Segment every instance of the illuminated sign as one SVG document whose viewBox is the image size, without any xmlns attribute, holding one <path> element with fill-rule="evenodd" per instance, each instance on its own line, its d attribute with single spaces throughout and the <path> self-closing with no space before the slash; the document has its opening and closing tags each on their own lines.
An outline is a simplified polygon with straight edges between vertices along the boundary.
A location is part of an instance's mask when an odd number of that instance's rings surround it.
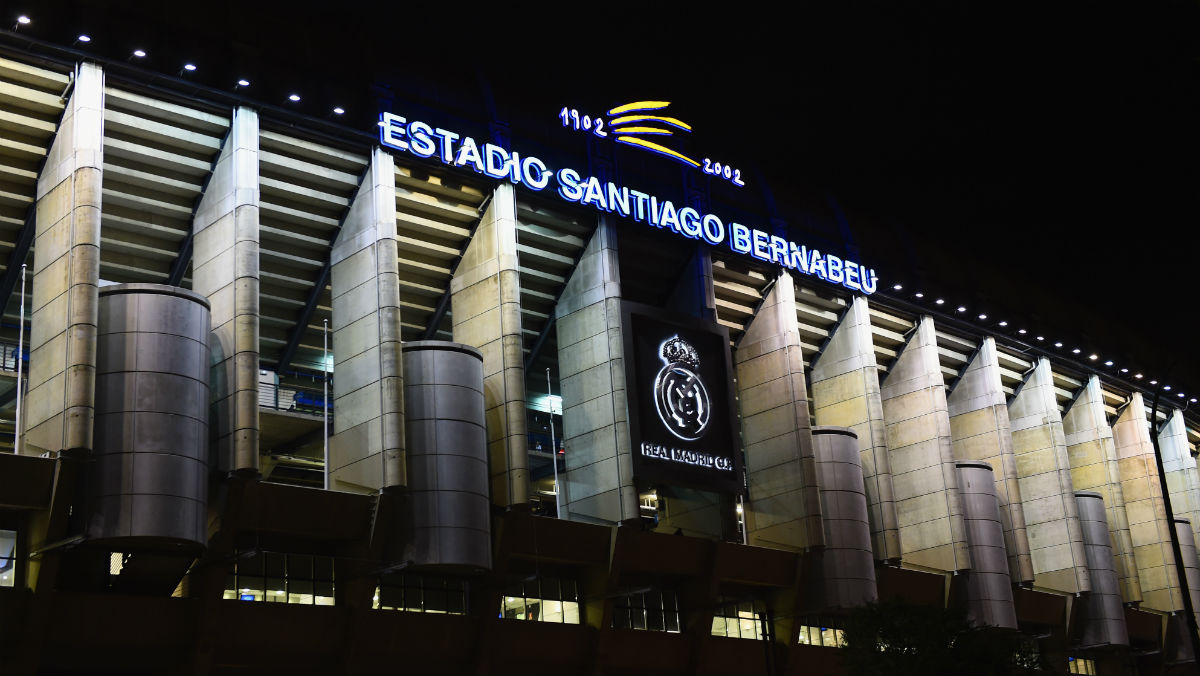
<svg viewBox="0 0 1200 676">
<path fill-rule="evenodd" d="M 634 473 L 639 480 L 651 483 L 685 485 L 726 492 L 741 491 L 742 481 L 732 394 L 728 331 L 719 325 L 693 318 L 664 316 L 663 310 L 625 301 L 622 306 L 626 394 Z"/>
<path fill-rule="evenodd" d="M 672 136 L 679 132 L 691 133 L 693 127 L 677 118 L 663 115 L 670 102 L 662 101 L 637 101 L 615 107 L 608 111 L 608 118 L 580 115 L 578 109 L 563 107 L 558 116 L 563 126 L 591 133 L 603 139 L 613 132 L 615 142 L 648 151 L 698 169 L 708 174 L 725 179 L 738 186 L 745 186 L 741 170 L 706 157 L 702 163 L 660 143 L 661 137 Z"/>
<path fill-rule="evenodd" d="M 734 252 L 774 264 L 867 294 L 875 293 L 878 281 L 875 271 L 859 263 L 801 245 L 777 235 L 734 222 L 727 223 L 715 214 L 701 212 L 689 206 L 677 208 L 672 201 L 592 176 L 584 176 L 569 166 L 553 170 L 536 156 L 525 156 L 490 143 L 479 144 L 474 138 L 390 113 L 383 113 L 379 122 L 381 143 L 385 146 L 424 158 L 435 158 L 452 167 L 469 168 L 476 173 L 498 180 L 505 180 L 538 192 L 552 188 L 562 200 L 610 213 L 691 239 L 702 240 L 713 246 L 726 246 Z"/>
</svg>

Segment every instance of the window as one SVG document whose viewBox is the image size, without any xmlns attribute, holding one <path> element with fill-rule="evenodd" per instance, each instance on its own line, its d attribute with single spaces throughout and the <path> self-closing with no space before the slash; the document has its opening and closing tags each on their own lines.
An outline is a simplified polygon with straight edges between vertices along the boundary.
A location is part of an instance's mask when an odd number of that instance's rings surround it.
<svg viewBox="0 0 1200 676">
<path fill-rule="evenodd" d="M 1094 660 L 1074 657 L 1068 657 L 1068 672 L 1072 674 L 1081 674 L 1092 675 L 1096 674 Z"/>
<path fill-rule="evenodd" d="M 247 601 L 258 601 L 315 605 L 334 605 L 334 565 L 332 557 L 272 552 L 259 552 L 241 556 L 235 564 L 234 571 L 228 578 L 224 598 Z"/>
<path fill-rule="evenodd" d="M 763 630 L 760 615 L 765 614 L 765 605 L 760 601 L 744 601 L 742 602 L 727 602 L 720 605 L 714 613 L 712 628 L 712 635 L 746 639 L 763 640 Z"/>
<path fill-rule="evenodd" d="M 613 628 L 671 632 L 680 633 L 680 616 L 676 594 L 670 591 L 645 591 L 633 593 L 619 597 L 614 601 L 613 618 Z"/>
<path fill-rule="evenodd" d="M 580 607 L 576 583 L 572 580 L 546 577 L 522 582 L 507 589 L 503 598 L 499 616 L 506 619 L 515 619 L 574 624 L 581 624 Z"/>
<path fill-rule="evenodd" d="M 388 574 L 380 577 L 376 590 L 372 607 L 376 609 L 415 612 L 466 615 L 468 606 L 468 587 L 465 581 L 457 579 L 426 575 L 404 574 Z"/>
<path fill-rule="evenodd" d="M 845 647 L 844 633 L 842 629 L 822 626 L 801 625 L 799 628 L 799 644 L 808 645 L 830 647 Z"/>
<path fill-rule="evenodd" d="M 0 587 L 14 587 L 16 583 L 16 553 L 17 535 L 16 531 L 0 529 Z"/>
</svg>

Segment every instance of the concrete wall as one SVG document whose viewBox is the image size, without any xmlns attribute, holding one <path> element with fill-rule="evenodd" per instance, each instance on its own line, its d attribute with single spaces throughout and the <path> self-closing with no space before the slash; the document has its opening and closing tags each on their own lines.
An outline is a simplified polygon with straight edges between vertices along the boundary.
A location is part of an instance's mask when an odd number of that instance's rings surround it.
<svg viewBox="0 0 1200 676">
<path fill-rule="evenodd" d="M 734 354 L 737 387 L 750 500 L 743 508 L 749 544 L 796 551 L 824 544 L 824 539 L 803 360 L 800 344 L 793 281 L 786 273 L 781 273 L 764 299 L 759 311 L 748 326 Z"/>
<path fill-rule="evenodd" d="M 513 185 L 501 182 L 496 188 L 491 201 L 451 281 L 451 306 L 454 340 L 478 348 L 483 355 L 485 400 L 493 503 L 500 505 L 522 504 L 528 502 L 529 486 L 527 456 L 525 386 L 520 306 L 520 287 L 517 254 L 517 224 Z"/>
<path fill-rule="evenodd" d="M 46 451 L 92 447 L 94 408 L 103 157 L 104 74 L 98 65 L 87 63 L 80 64 L 63 116 L 37 184 L 35 248 L 32 283 L 29 389 L 24 416 L 26 433 L 23 453 L 36 455 Z"/>
<path fill-rule="evenodd" d="M 338 490 L 367 491 L 406 484 L 406 471 L 399 279 L 397 265 L 395 172 L 392 157 L 378 148 L 373 149 L 369 169 L 356 194 L 331 252 L 333 357 L 336 368 L 333 433 L 330 443 L 329 487 Z"/>
<path fill-rule="evenodd" d="M 193 290 L 208 298 L 211 306 L 212 332 L 209 344 L 213 362 L 210 395 L 214 404 L 210 425 L 217 444 L 217 464 L 223 470 L 258 471 L 259 410 L 258 405 L 259 351 L 259 129 L 257 112 L 242 106 L 234 111 L 229 138 L 222 150 L 194 219 Z"/>
<path fill-rule="evenodd" d="M 949 416 L 944 385 L 938 357 L 934 323 L 932 317 L 924 316 L 919 319 L 912 335 L 881 386 L 887 441 L 890 456 L 901 544 L 905 563 L 939 571 L 956 571 L 971 568 L 952 446 Z"/>
<path fill-rule="evenodd" d="M 1142 597 L 1133 551 L 1113 432 L 1107 421 L 1099 377 L 1090 376 L 1084 390 L 1062 418 L 1073 485 L 1079 491 L 1093 491 L 1101 495 L 1105 508 L 1107 526 L 1122 598 L 1124 602 L 1139 602 Z"/>
<path fill-rule="evenodd" d="M 1166 423 L 1159 432 L 1158 441 L 1168 488 L 1168 493 L 1174 516 L 1188 520 L 1193 530 L 1193 538 L 1200 537 L 1200 474 L 1198 474 L 1196 460 L 1191 454 L 1188 446 L 1182 410 L 1173 408 Z"/>
<path fill-rule="evenodd" d="M 1035 585 L 1056 591 L 1073 593 L 1090 591 L 1091 587 L 1082 533 L 1067 454 L 1066 439 L 1056 400 L 1050 362 L 1040 357 L 1026 381 L 1009 406 L 1013 444 L 1035 576 Z"/>
<path fill-rule="evenodd" d="M 860 450 L 861 464 L 869 511 L 873 554 L 876 560 L 898 560 L 902 555 L 892 482 L 878 372 L 873 346 L 868 305 L 865 297 L 855 296 L 851 302 L 820 356 L 813 363 L 811 375 L 814 414 L 817 425 L 848 427 L 856 433 Z"/>
<path fill-rule="evenodd" d="M 606 218 L 602 218 L 561 295 L 556 308 L 556 324 L 560 385 L 563 404 L 564 443 L 571 451 L 565 455 L 566 474 L 561 484 L 565 493 L 563 517 L 584 521 L 610 523 L 637 517 L 638 513 L 638 494 L 633 482 L 629 431 L 626 412 L 624 359 L 620 302 L 621 295 L 618 256 L 615 228 Z"/>
<path fill-rule="evenodd" d="M 1174 562 L 1170 531 L 1171 525 L 1167 519 L 1143 398 L 1136 391 L 1112 427 L 1126 512 L 1142 595 L 1142 607 L 1167 612 L 1181 610 L 1183 604 Z"/>
<path fill-rule="evenodd" d="M 1008 408 L 1002 386 L 994 339 L 986 336 L 947 400 L 949 413 L 954 457 L 958 460 L 987 462 L 992 468 L 1008 562 L 1008 571 L 1014 583 L 1030 583 L 1035 579 L 1013 448 Z"/>
</svg>

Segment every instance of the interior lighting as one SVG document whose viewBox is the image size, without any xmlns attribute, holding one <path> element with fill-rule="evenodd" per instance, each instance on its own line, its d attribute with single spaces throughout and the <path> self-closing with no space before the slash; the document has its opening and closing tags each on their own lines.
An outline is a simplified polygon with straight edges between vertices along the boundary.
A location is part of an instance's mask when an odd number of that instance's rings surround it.
<svg viewBox="0 0 1200 676">
<path fill-rule="evenodd" d="M 1192 399 L 1191 397 L 1189 401 L 1192 403 L 1196 403 L 1197 401 L 1197 399 L 1193 397 Z"/>
<path fill-rule="evenodd" d="M 298 102 L 302 99 L 301 98 L 298 94 L 293 93 L 288 96 L 288 100 L 292 102 Z"/>
<path fill-rule="evenodd" d="M 193 64 L 187 61 L 182 67 L 178 74 L 180 77 L 187 73 L 193 72 L 198 68 Z"/>
</svg>

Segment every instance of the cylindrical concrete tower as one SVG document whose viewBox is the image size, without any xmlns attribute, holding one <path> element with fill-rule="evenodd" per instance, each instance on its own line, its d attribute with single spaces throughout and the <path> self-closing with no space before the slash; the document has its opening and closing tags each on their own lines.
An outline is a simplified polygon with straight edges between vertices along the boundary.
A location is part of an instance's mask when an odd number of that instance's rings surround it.
<svg viewBox="0 0 1200 676">
<path fill-rule="evenodd" d="M 1092 585 L 1092 589 L 1085 599 L 1083 626 L 1079 646 L 1084 648 L 1109 645 L 1127 646 L 1129 642 L 1125 617 L 1110 539 L 1105 506 L 1101 494 L 1088 491 L 1077 491 L 1075 495 L 1081 522 L 1083 538 Z"/>
<path fill-rule="evenodd" d="M 814 597 L 820 600 L 814 610 L 831 610 L 857 607 L 878 599 L 867 505 L 857 435 L 849 428 L 824 426 L 812 428 L 813 440 L 826 546 L 816 554 L 821 562 L 822 579 Z"/>
<path fill-rule="evenodd" d="M 966 461 L 956 463 L 959 493 L 962 501 L 972 567 L 967 574 L 967 616 L 977 624 L 1016 629 L 1017 624 L 1002 525 L 992 466 L 985 462 Z"/>
<path fill-rule="evenodd" d="M 124 284 L 102 287 L 99 292 L 94 450 L 89 471 L 88 538 L 116 549 L 166 548 L 175 552 L 202 548 L 207 542 L 209 367 L 210 306 L 204 297 L 180 288 L 151 284 Z"/>
<path fill-rule="evenodd" d="M 474 572 L 491 569 L 489 477 L 483 389 L 483 364 L 481 352 L 467 345 L 445 341 L 418 341 L 403 344 L 406 445 L 408 456 L 414 542 L 413 566 Z"/>
</svg>

